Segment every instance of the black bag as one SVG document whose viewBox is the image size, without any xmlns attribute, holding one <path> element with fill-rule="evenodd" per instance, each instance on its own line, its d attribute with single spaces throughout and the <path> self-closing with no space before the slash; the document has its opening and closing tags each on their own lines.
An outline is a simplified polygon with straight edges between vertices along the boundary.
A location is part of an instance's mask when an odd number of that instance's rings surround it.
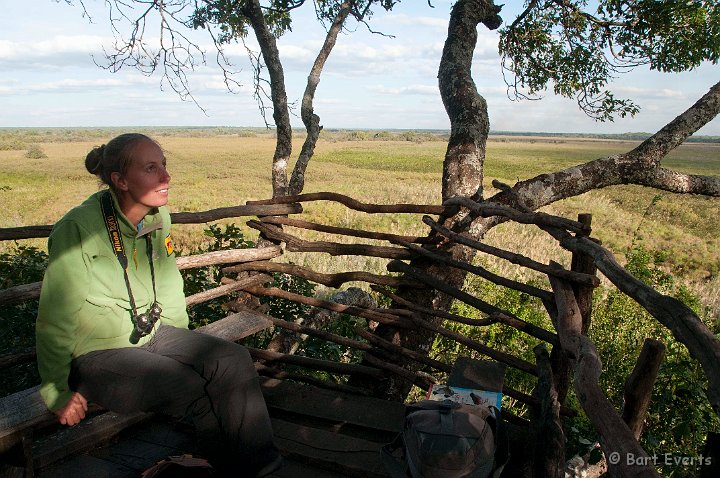
<svg viewBox="0 0 720 478">
<path fill-rule="evenodd" d="M 211 465 L 204 459 L 187 455 L 181 455 L 179 456 L 171 456 L 159 462 L 142 473 L 141 478 L 209 478 L 213 476 L 214 471 Z"/>
<path fill-rule="evenodd" d="M 493 407 L 466 405 L 448 400 L 443 401 L 425 400 L 407 406 L 404 429 L 393 442 L 383 447 L 382 452 L 383 463 L 394 478 L 483 478 L 499 476 L 507 459 L 507 439 L 500 425 L 500 411 Z M 396 458 L 392 453 L 402 447 L 402 459 Z"/>
</svg>

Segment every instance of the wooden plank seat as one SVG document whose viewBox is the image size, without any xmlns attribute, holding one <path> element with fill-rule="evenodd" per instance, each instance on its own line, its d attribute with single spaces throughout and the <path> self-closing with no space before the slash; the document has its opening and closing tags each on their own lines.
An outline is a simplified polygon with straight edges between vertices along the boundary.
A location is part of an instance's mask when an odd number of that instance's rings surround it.
<svg viewBox="0 0 720 478">
<path fill-rule="evenodd" d="M 405 410 L 404 404 L 321 389 L 310 385 L 272 379 L 261 378 L 262 388 L 271 416 L 276 442 L 286 459 L 286 465 L 272 476 L 276 478 L 335 478 L 351 476 L 377 478 L 388 477 L 380 461 L 380 450 L 383 444 L 392 440 L 402 427 Z M 195 445 L 192 426 L 158 417 L 152 417 L 117 434 L 114 441 L 103 446 L 88 448 L 84 453 L 72 455 L 62 460 L 36 466 L 35 475 L 40 478 L 81 478 L 85 477 L 136 478 L 141 471 L 168 456 L 195 452 Z M 39 456 L 46 456 L 45 442 L 39 440 L 32 449 Z"/>
<path fill-rule="evenodd" d="M 137 477 L 140 471 L 170 455 L 195 451 L 192 427 L 163 417 L 140 413 L 124 416 L 92 406 L 86 419 L 74 427 L 59 426 L 53 414 L 46 409 L 38 393 L 38 386 L 0 399 L 0 478 L 27 477 Z M 275 477 L 300 477 L 327 478 L 343 476 L 386 477 L 378 452 L 382 445 L 392 440 L 402 427 L 404 412 L 403 404 L 327 390 L 292 382 L 261 378 L 262 387 L 270 412 L 277 442 L 288 463 Z M 267 316 L 253 311 L 245 310 L 197 330 L 206 333 L 236 341 L 271 325 Z"/>
<path fill-rule="evenodd" d="M 383 444 L 390 442 L 402 429 L 406 406 L 399 403 L 323 389 L 304 384 L 261 377 L 262 388 L 271 416 L 276 442 L 286 459 L 286 465 L 272 476 L 278 478 L 336 478 L 349 476 L 383 478 L 388 476 L 380 460 L 380 450 Z M 40 457 L 48 456 L 48 444 L 40 439 L 34 448 L 38 478 L 66 478 L 104 476 L 111 478 L 137 477 L 140 471 L 168 456 L 196 451 L 192 427 L 185 424 L 152 417 L 119 433 L 113 443 L 78 454 L 64 460 L 46 464 Z M 502 388 L 504 366 L 494 363 L 462 359 L 457 363 L 449 382 L 455 386 L 469 386 L 495 390 Z"/>
</svg>

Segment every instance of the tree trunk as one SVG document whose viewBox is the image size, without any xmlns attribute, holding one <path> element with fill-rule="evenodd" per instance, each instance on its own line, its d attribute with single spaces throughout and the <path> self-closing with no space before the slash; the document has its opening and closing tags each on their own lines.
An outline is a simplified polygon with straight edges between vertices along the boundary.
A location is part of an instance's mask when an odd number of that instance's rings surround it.
<svg viewBox="0 0 720 478">
<path fill-rule="evenodd" d="M 270 76 L 271 92 L 273 107 L 273 117 L 276 128 L 276 149 L 273 157 L 272 174 L 273 197 L 287 195 L 288 186 L 287 167 L 292 150 L 292 132 L 283 70 L 276 41 L 265 20 L 259 0 L 248 0 L 242 8 L 244 15 L 249 19 L 261 49 L 262 55 Z"/>
<path fill-rule="evenodd" d="M 443 200 L 460 195 L 478 199 L 482 194 L 483 164 L 489 127 L 486 101 L 478 94 L 471 75 L 472 56 L 477 40 L 477 24 L 482 23 L 492 30 L 500 26 L 501 20 L 498 14 L 500 10 L 491 0 L 460 0 L 453 7 L 438 75 L 441 95 L 451 122 L 451 132 L 443 168 Z M 376 335 L 397 345 L 428 354 L 435 334 L 430 328 L 414 330 L 411 334 L 401 333 L 398 329 L 380 324 L 376 330 Z M 423 257 L 412 261 L 411 266 L 453 287 L 462 288 L 467 271 L 436 265 Z M 397 295 L 417 305 L 448 310 L 453 300 L 450 296 L 427 289 L 398 288 Z M 375 395 L 400 401 L 406 397 L 412 386 L 411 382 L 390 376 L 384 383 L 363 381 L 362 385 L 371 389 Z M 475 251 L 462 245 L 454 245 L 448 248 L 453 259 L 471 262 Z M 462 216 L 462 212 L 455 216 L 444 219 L 444 225 L 451 228 Z M 399 364 L 412 369 L 417 368 L 417 364 L 402 358 Z M 432 316 L 424 316 L 425 320 L 439 326 L 442 320 Z"/>
<path fill-rule="evenodd" d="M 301 193 L 304 187 L 304 173 L 313 154 L 321 129 L 319 116 L 314 113 L 313 106 L 314 95 L 320 80 L 320 76 L 326 61 L 336 43 L 337 37 L 355 2 L 351 0 L 347 0 L 341 6 L 326 36 L 325 41 L 314 63 L 309 75 L 301 106 L 301 117 L 306 129 L 306 138 L 295 166 L 290 180 L 289 195 L 296 195 Z"/>
<path fill-rule="evenodd" d="M 306 129 L 306 137 L 288 184 L 287 167 L 292 148 L 292 132 L 290 126 L 282 67 L 274 38 L 268 29 L 261 14 L 259 4 L 255 1 L 246 8 L 246 13 L 251 20 L 271 77 L 274 117 L 277 128 L 277 144 L 272 167 L 273 197 L 297 195 L 303 192 L 306 169 L 313 155 L 321 130 L 320 119 L 313 109 L 313 101 L 323 68 L 337 41 L 337 37 L 352 9 L 357 4 L 357 0 L 346 0 L 341 4 L 309 74 L 301 106 L 301 117 Z M 294 351 L 298 344 L 294 336 L 281 329 L 268 346 L 269 350 L 288 353 Z M 308 317 L 306 324 L 312 326 L 314 322 L 313 317 Z M 265 241 L 260 241 L 258 245 L 264 245 Z"/>
</svg>

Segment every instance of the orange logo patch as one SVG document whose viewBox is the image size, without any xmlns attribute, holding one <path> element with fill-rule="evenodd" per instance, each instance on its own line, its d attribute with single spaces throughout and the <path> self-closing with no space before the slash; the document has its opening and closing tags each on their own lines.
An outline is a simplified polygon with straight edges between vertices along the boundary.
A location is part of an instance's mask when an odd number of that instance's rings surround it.
<svg viewBox="0 0 720 478">
<path fill-rule="evenodd" d="M 174 246 L 170 234 L 168 234 L 165 239 L 165 248 L 166 246 L 167 255 L 170 256 L 174 251 Z"/>
</svg>

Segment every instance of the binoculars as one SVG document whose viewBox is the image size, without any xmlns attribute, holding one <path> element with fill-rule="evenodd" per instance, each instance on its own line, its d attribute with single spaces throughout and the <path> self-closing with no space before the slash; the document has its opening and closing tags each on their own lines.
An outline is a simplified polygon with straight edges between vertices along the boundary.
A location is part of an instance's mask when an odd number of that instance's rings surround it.
<svg viewBox="0 0 720 478">
<path fill-rule="evenodd" d="M 147 311 L 147 312 L 139 314 L 133 317 L 134 329 L 131 335 L 130 340 L 131 343 L 136 344 L 140 338 L 149 334 L 152 330 L 155 324 L 160 317 L 162 310 L 158 303 L 154 302 Z"/>
</svg>

